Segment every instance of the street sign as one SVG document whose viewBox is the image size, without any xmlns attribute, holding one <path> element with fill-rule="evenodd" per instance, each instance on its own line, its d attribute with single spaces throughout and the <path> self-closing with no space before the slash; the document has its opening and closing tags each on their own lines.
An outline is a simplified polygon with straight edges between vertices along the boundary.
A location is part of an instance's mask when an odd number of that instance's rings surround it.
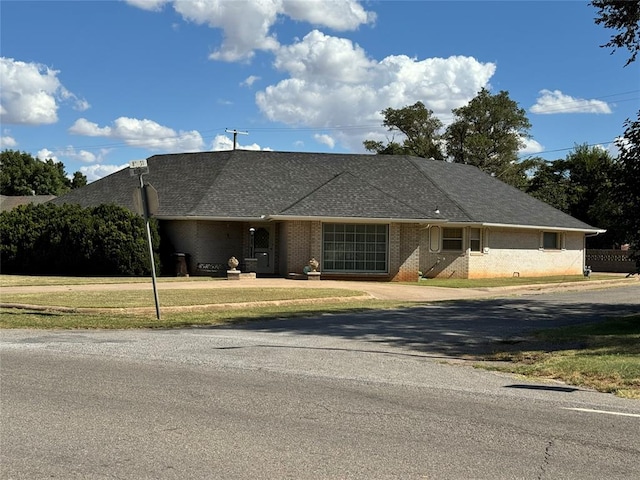
<svg viewBox="0 0 640 480">
<path fill-rule="evenodd" d="M 157 214 L 159 207 L 159 198 L 157 190 L 150 184 L 144 184 L 144 191 L 146 192 L 147 216 L 152 216 Z M 136 187 L 133 192 L 133 201 L 135 212 L 141 215 L 145 215 L 144 204 L 141 194 L 141 187 Z"/>
<path fill-rule="evenodd" d="M 146 159 L 141 160 L 134 160 L 129 162 L 130 174 L 132 176 L 138 176 L 150 173 L 149 172 L 148 164 Z"/>
</svg>

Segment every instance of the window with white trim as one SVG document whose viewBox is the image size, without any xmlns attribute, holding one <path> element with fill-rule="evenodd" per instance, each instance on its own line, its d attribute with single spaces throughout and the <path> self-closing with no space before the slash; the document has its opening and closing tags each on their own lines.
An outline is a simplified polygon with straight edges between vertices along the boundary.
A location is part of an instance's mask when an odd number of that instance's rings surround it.
<svg viewBox="0 0 640 480">
<path fill-rule="evenodd" d="M 463 251 L 463 228 L 443 228 L 442 239 L 442 249 L 446 251 Z"/>
<path fill-rule="evenodd" d="M 482 240 L 481 242 L 482 234 L 482 230 L 479 228 L 469 228 L 469 248 L 471 252 L 482 252 Z"/>
<path fill-rule="evenodd" d="M 556 232 L 543 232 L 542 247 L 546 250 L 559 250 L 561 247 L 560 241 L 561 237 L 560 233 Z"/>
<path fill-rule="evenodd" d="M 323 224 L 323 270 L 337 272 L 356 272 L 387 273 L 388 247 L 388 226 L 379 224 Z"/>
</svg>

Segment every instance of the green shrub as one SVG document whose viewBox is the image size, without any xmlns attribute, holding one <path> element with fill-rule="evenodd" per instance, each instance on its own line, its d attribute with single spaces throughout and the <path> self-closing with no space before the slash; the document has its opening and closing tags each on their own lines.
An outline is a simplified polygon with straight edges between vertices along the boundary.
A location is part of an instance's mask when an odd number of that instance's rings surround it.
<svg viewBox="0 0 640 480">
<path fill-rule="evenodd" d="M 46 204 L 20 206 L 10 211 L 0 213 L 0 251 L 2 273 L 70 275 L 146 275 L 150 273 L 149 257 L 145 223 L 141 217 L 117 205 L 103 205 L 87 208 L 70 204 L 58 205 Z M 157 249 L 160 243 L 156 221 L 151 221 L 152 242 Z"/>
</svg>

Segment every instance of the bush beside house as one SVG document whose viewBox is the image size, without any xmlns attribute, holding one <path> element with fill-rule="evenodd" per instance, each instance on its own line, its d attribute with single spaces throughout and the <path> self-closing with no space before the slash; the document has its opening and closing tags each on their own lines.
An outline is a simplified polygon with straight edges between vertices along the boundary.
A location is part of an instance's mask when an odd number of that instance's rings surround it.
<svg viewBox="0 0 640 480">
<path fill-rule="evenodd" d="M 101 276 L 106 275 L 146 275 L 150 273 L 149 255 L 144 219 L 129 210 L 115 205 L 102 205 L 86 208 L 71 204 L 57 205 L 47 203 L 36 205 L 26 205 L 0 213 L 0 238 L 1 272 L 7 274 L 36 274 Z M 151 222 L 153 243 L 156 248 L 160 245 L 156 222 Z"/>
</svg>

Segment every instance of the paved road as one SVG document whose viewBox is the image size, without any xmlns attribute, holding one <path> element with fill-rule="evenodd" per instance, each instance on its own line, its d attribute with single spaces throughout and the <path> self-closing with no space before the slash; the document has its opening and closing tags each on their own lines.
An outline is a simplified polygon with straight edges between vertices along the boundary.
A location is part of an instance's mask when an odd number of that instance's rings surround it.
<svg viewBox="0 0 640 480">
<path fill-rule="evenodd" d="M 205 328 L 163 331 L 2 331 L 0 345 L 2 478 L 29 479 L 60 478 L 198 479 L 203 478 L 398 478 L 479 479 L 638 478 L 637 461 L 640 455 L 640 402 L 559 384 L 530 382 L 449 362 L 487 349 L 492 341 L 518 338 L 530 329 L 640 311 L 637 285 L 594 292 L 553 293 L 496 300 L 453 302 L 403 310 L 353 315 L 324 315 L 315 318 L 254 323 L 235 328 Z"/>
</svg>

